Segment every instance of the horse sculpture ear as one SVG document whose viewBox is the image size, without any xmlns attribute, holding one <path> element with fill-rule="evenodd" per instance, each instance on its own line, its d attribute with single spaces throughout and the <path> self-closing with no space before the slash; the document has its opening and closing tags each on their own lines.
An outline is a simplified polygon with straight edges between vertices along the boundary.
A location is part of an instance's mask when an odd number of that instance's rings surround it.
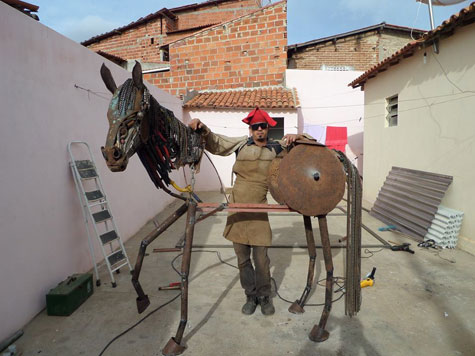
<svg viewBox="0 0 475 356">
<path fill-rule="evenodd" d="M 113 94 L 114 94 L 117 88 L 117 86 L 114 80 L 110 71 L 105 65 L 104 63 L 103 63 L 100 70 L 101 76 L 108 90 Z"/>
<path fill-rule="evenodd" d="M 132 78 L 135 85 L 135 86 L 141 90 L 144 89 L 141 64 L 137 61 L 136 60 L 136 64 L 134 66 L 132 73 Z"/>
</svg>

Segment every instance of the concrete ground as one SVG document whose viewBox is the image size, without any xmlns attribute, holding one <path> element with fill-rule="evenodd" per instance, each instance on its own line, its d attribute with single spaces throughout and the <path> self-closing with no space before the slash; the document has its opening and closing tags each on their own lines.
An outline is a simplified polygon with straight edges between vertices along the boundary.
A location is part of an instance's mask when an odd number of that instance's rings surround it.
<svg viewBox="0 0 475 356">
<path fill-rule="evenodd" d="M 322 306 L 307 306 L 305 314 L 297 315 L 288 312 L 289 304 L 278 297 L 273 297 L 276 313 L 272 316 L 263 316 L 258 308 L 253 316 L 242 315 L 240 310 L 245 298 L 239 282 L 238 270 L 220 262 L 218 255 L 227 263 L 237 265 L 231 244 L 221 236 L 226 217 L 221 213 L 198 224 L 195 232 L 194 245 L 205 245 L 192 255 L 189 297 L 189 316 L 183 342 L 187 348 L 184 355 L 413 355 L 475 355 L 475 349 L 475 260 L 474 256 L 458 250 L 445 250 L 438 252 L 417 247 L 415 242 L 402 235 L 391 232 L 377 232 L 384 239 L 398 243 L 409 242 L 415 254 L 375 248 L 362 249 L 362 275 L 370 272 L 373 267 L 377 267 L 375 285 L 362 290 L 363 299 L 360 313 L 351 319 L 344 314 L 344 297 L 334 303 L 327 327 L 331 337 L 324 343 L 314 343 L 307 338 L 314 324 L 319 322 Z M 156 288 L 180 280 L 170 264 L 178 252 L 153 253 L 151 249 L 159 247 L 173 247 L 184 231 L 183 217 L 153 243 L 148 249 L 140 280 L 151 301 L 149 308 L 141 315 L 137 314 L 135 301 L 136 295 L 125 270 L 117 276 L 118 288 L 111 288 L 106 268 L 101 268 L 102 285 L 94 290 L 94 294 L 69 317 L 52 317 L 42 312 L 24 328 L 25 333 L 15 344 L 22 355 L 99 355 L 109 342 L 148 315 L 146 319 L 116 340 L 105 350 L 104 355 L 159 355 L 171 336 L 175 335 L 180 317 L 180 297 L 149 316 L 149 313 L 178 295 L 178 291 L 160 291 Z M 283 248 L 270 248 L 271 271 L 280 295 L 291 301 L 299 298 L 305 285 L 308 267 L 308 250 L 299 247 Z M 274 246 L 305 244 L 303 220 L 298 214 L 270 214 Z M 339 246 L 338 239 L 345 235 L 346 217 L 336 215 L 327 217 L 332 246 Z M 134 264 L 140 241 L 155 227 L 150 221 L 125 246 Z M 336 276 L 344 276 L 344 250 L 336 247 L 332 249 Z M 321 249 L 317 249 L 316 280 L 322 280 L 325 275 Z M 313 291 L 308 303 L 317 304 L 324 301 L 324 287 L 318 286 Z M 363 223 L 375 231 L 385 225 L 363 212 Z M 223 198 L 217 193 L 201 193 L 201 198 L 208 202 L 218 202 Z M 161 222 L 179 206 L 176 202 L 156 217 Z M 363 230 L 363 244 L 380 244 L 375 238 Z M 317 244 L 320 240 L 317 220 L 312 218 Z M 174 263 L 179 268 L 181 259 Z M 342 294 L 336 293 L 335 299 Z"/>
</svg>

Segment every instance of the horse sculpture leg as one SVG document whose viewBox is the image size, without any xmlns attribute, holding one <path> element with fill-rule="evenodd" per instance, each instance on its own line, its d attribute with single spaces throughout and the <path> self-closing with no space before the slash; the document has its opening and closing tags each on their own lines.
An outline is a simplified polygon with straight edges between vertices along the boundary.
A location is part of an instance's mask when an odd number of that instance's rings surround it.
<svg viewBox="0 0 475 356">
<path fill-rule="evenodd" d="M 320 320 L 319 324 L 314 326 L 309 335 L 310 340 L 317 342 L 322 342 L 328 339 L 329 333 L 325 328 L 331 309 L 332 305 L 333 283 L 333 266 L 331 248 L 328 232 L 326 216 L 318 216 L 319 226 L 323 250 L 323 253 L 326 271 L 326 282 L 325 303 Z"/>
<path fill-rule="evenodd" d="M 162 351 L 163 355 L 168 356 L 180 355 L 185 350 L 184 346 L 180 345 L 187 322 L 188 310 L 188 280 L 191 258 L 191 253 L 195 222 L 196 224 L 196 203 L 190 202 L 188 206 L 188 211 L 186 223 L 185 242 L 184 250 L 182 258 L 181 275 L 181 317 L 178 329 L 175 337 L 171 337 L 167 344 Z"/>
<path fill-rule="evenodd" d="M 171 215 L 155 230 L 151 232 L 148 236 L 143 239 L 141 243 L 132 278 L 132 283 L 138 295 L 136 300 L 137 304 L 138 313 L 142 313 L 150 304 L 149 298 L 144 292 L 140 284 L 139 279 L 140 274 L 147 246 L 169 227 L 172 224 L 182 216 L 187 210 L 187 204 L 183 204 Z"/>
<path fill-rule="evenodd" d="M 307 300 L 309 296 L 312 286 L 314 277 L 315 269 L 316 253 L 316 249 L 312 226 L 311 220 L 309 216 L 304 216 L 304 223 L 306 235 L 307 244 L 309 256 L 309 265 L 307 279 L 307 283 L 305 288 L 300 299 L 295 301 L 289 308 L 289 312 L 296 314 L 304 313 L 304 307 Z"/>
</svg>

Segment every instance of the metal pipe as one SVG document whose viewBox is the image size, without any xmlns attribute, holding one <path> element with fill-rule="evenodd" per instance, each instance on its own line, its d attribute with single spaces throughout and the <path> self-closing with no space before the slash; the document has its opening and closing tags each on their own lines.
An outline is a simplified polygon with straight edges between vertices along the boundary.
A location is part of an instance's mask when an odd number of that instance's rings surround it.
<svg viewBox="0 0 475 356">
<path fill-rule="evenodd" d="M 316 249 L 312 226 L 311 220 L 309 216 L 303 216 L 308 250 L 309 256 L 309 264 L 307 278 L 307 282 L 304 290 L 299 300 L 297 300 L 288 308 L 289 312 L 294 313 L 299 313 L 299 314 L 304 312 L 304 306 L 309 296 L 312 286 L 314 277 L 315 269 L 316 253 Z"/>
<path fill-rule="evenodd" d="M 379 241 L 385 245 L 385 247 L 386 247 L 390 248 L 391 246 L 390 244 L 378 235 L 368 227 L 366 225 L 362 224 L 361 225 L 363 229 L 364 229 Z M 346 213 L 346 211 L 344 208 L 337 206 L 338 209 Z M 361 246 L 364 247 L 366 246 Z"/>
<path fill-rule="evenodd" d="M 430 17 L 431 30 L 434 30 L 435 26 L 434 25 L 433 13 L 432 0 L 427 0 L 428 2 L 429 15 Z"/>
<path fill-rule="evenodd" d="M 433 15 L 432 0 L 427 0 L 428 2 L 429 14 L 431 27 L 431 31 L 433 31 L 435 28 Z M 433 48 L 434 48 L 434 52 L 438 55 L 439 51 L 438 45 L 436 41 L 438 40 L 434 39 Z"/>
<path fill-rule="evenodd" d="M 145 294 L 143 289 L 140 284 L 139 279 L 140 274 L 147 246 L 152 242 L 172 224 L 182 216 L 186 212 L 187 208 L 187 204 L 186 203 L 181 206 L 161 224 L 153 231 L 150 233 L 142 240 L 139 251 L 132 277 L 132 283 L 137 294 L 138 295 L 136 301 L 137 305 L 138 313 L 142 313 L 150 304 L 149 297 Z"/>
<path fill-rule="evenodd" d="M 318 326 L 315 325 L 309 335 L 309 339 L 316 342 L 322 342 L 328 339 L 329 333 L 325 328 L 332 306 L 333 284 L 333 265 L 330 242 L 328 232 L 326 216 L 318 216 L 320 232 L 323 248 L 323 253 L 326 271 L 326 280 L 325 303 Z"/>
<path fill-rule="evenodd" d="M 197 249 L 198 248 L 203 248 L 201 249 L 210 248 L 224 249 L 226 248 L 233 249 L 233 245 L 215 244 L 202 244 L 200 245 L 193 245 L 193 248 Z M 308 249 L 307 245 L 298 244 L 300 245 L 278 245 L 270 246 L 267 248 L 274 249 Z M 387 246 L 385 245 L 369 244 L 367 245 L 362 245 L 361 248 L 388 248 L 392 245 Z M 337 245 L 335 246 L 331 246 L 332 249 L 338 249 L 345 248 L 346 250 L 347 245 Z M 324 247 L 321 245 L 315 245 L 315 247 L 320 249 Z"/>
<path fill-rule="evenodd" d="M 186 226 L 186 234 L 185 243 L 182 261 L 181 272 L 182 281 L 181 308 L 181 318 L 179 326 L 176 335 L 174 339 L 176 343 L 180 344 L 182 339 L 185 328 L 187 322 L 188 312 L 188 279 L 190 267 L 191 259 L 191 254 L 196 214 L 196 203 L 190 202 L 188 208 L 188 212 Z"/>
</svg>

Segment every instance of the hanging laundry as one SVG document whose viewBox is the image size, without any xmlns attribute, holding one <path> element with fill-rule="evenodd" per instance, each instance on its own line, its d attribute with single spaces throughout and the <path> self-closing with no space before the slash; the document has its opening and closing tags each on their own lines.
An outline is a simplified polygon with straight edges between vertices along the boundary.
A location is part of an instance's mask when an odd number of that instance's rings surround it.
<svg viewBox="0 0 475 356">
<path fill-rule="evenodd" d="M 320 143 L 325 144 L 326 134 L 326 128 L 325 126 L 317 125 L 305 125 L 304 128 L 304 132 L 308 134 L 314 138 Z"/>
<path fill-rule="evenodd" d="M 347 143 L 347 127 L 337 127 L 327 126 L 326 132 L 326 136 L 325 145 L 329 148 L 338 150 L 345 153 L 345 147 Z"/>
</svg>

